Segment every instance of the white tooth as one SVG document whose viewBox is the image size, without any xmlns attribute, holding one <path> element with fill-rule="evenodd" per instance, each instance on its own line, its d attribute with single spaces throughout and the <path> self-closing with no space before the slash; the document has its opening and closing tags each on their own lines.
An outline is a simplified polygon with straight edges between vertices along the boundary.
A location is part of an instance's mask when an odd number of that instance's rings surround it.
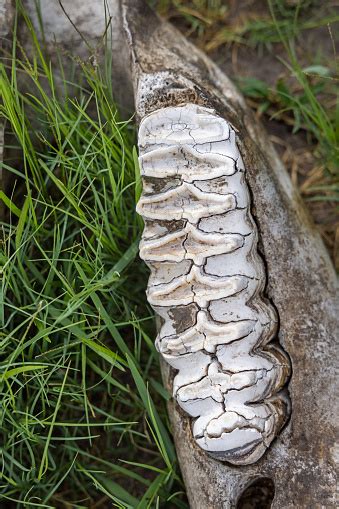
<svg viewBox="0 0 339 509">
<path fill-rule="evenodd" d="M 139 132 L 140 166 L 145 185 L 137 210 L 144 217 L 146 226 L 140 246 L 140 255 L 149 265 L 151 272 L 147 294 L 150 303 L 163 320 L 156 342 L 157 347 L 167 362 L 177 371 L 173 385 L 174 396 L 182 409 L 194 418 L 193 435 L 201 448 L 212 454 L 223 454 L 227 461 L 238 464 L 251 463 L 259 459 L 279 431 L 285 417 L 277 393 L 285 382 L 288 372 L 288 362 L 279 348 L 262 350 L 262 346 L 270 342 L 276 333 L 277 321 L 275 310 L 262 296 L 266 282 L 265 270 L 257 251 L 258 232 L 250 211 L 250 197 L 245 178 L 245 168 L 237 146 L 235 132 L 229 124 L 209 109 L 192 104 L 156 110 L 142 120 Z"/>
</svg>

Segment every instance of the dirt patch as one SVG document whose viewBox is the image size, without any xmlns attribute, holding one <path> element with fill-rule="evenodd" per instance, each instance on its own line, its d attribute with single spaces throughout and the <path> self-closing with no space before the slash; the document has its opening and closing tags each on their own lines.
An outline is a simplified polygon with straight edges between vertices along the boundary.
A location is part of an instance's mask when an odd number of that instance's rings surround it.
<svg viewBox="0 0 339 509">
<path fill-rule="evenodd" d="M 283 45 L 279 41 L 279 35 L 268 28 L 271 18 L 268 2 L 259 0 L 228 1 L 227 6 L 222 3 L 213 11 L 204 6 L 194 8 L 195 2 L 179 2 L 160 12 L 198 46 L 208 52 L 210 56 L 229 77 L 238 83 L 243 79 L 254 78 L 274 89 L 280 80 L 291 85 L 291 91 L 298 93 L 298 87 L 283 61 L 288 62 L 288 56 Z M 302 128 L 293 133 L 294 119 L 290 114 L 280 114 L 278 119 L 272 118 L 282 107 L 278 105 L 272 105 L 262 114 L 260 99 L 245 98 L 261 120 L 285 165 L 293 181 L 297 186 L 317 227 L 321 234 L 333 261 L 339 270 L 339 227 L 338 210 L 335 200 L 331 201 L 324 195 L 318 200 L 319 193 L 314 188 L 338 183 L 338 177 L 333 176 L 317 153 L 317 142 L 307 130 Z M 339 22 L 333 22 L 333 13 L 338 20 L 339 14 L 338 9 L 333 1 L 324 3 L 310 0 L 301 2 L 299 29 L 292 32 L 295 39 L 295 50 L 301 68 L 316 64 L 335 68 L 335 38 L 339 32 Z M 286 23 L 293 25 L 293 15 L 297 1 L 275 2 L 278 7 L 277 15 L 282 22 L 282 26 L 286 31 Z M 324 97 L 324 107 L 328 108 L 328 97 Z M 195 24 L 191 18 L 198 20 Z M 266 23 L 266 30 L 262 27 Z"/>
</svg>

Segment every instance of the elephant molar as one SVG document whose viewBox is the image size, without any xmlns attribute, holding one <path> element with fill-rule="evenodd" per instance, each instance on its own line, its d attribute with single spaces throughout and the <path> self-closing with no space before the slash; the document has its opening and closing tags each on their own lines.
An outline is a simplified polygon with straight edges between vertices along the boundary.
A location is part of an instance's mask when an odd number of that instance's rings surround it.
<svg viewBox="0 0 339 509">
<path fill-rule="evenodd" d="M 218 459 L 241 465 L 255 462 L 261 457 L 288 418 L 289 402 L 285 392 L 280 392 L 289 377 L 290 367 L 288 357 L 278 345 L 269 345 L 277 331 L 277 316 L 274 308 L 262 295 L 266 282 L 264 266 L 257 249 L 258 231 L 250 211 L 250 196 L 245 177 L 245 169 L 236 142 L 235 132 L 229 124 L 212 110 L 195 104 L 159 109 L 142 119 L 139 131 L 140 164 L 145 186 L 136 210 L 145 218 L 145 228 L 139 254 L 152 270 L 147 295 L 150 303 L 163 320 L 156 342 L 157 347 L 165 359 L 177 372 L 173 384 L 173 393 L 179 405 L 191 416 L 193 436 L 200 447 Z"/>
</svg>

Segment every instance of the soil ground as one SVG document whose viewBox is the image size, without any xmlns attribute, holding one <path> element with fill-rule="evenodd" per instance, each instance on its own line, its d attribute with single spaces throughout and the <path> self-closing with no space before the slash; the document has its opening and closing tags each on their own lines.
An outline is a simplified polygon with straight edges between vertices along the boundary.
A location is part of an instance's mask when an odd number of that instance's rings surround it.
<svg viewBox="0 0 339 509">
<path fill-rule="evenodd" d="M 219 2 L 218 8 L 204 28 L 204 18 L 210 11 L 197 8 L 190 11 L 188 5 L 200 2 L 174 2 L 159 12 L 166 17 L 197 45 L 206 52 L 235 83 L 245 79 L 256 79 L 274 89 L 281 79 L 290 84 L 292 92 L 298 93 L 298 87 L 282 60 L 289 61 L 283 43 L 277 42 L 266 43 L 260 40 L 260 33 L 253 33 L 257 23 L 266 22 L 271 19 L 268 2 L 260 0 L 232 0 L 228 2 Z M 320 231 L 334 264 L 339 268 L 339 228 L 338 203 L 318 196 L 311 188 L 328 182 L 326 175 L 326 168 L 317 153 L 317 143 L 307 130 L 301 128 L 297 132 L 293 132 L 294 119 L 288 114 L 277 114 L 280 106 L 272 104 L 262 115 L 260 101 L 247 96 L 250 106 L 255 109 L 283 161 L 293 181 L 297 185 L 316 224 Z M 300 30 L 295 39 L 295 48 L 299 63 L 304 68 L 315 63 L 336 68 L 335 38 L 339 31 L 338 21 L 325 24 L 324 20 L 335 12 L 339 13 L 338 4 L 334 2 L 312 2 L 301 2 L 307 5 L 300 12 L 300 17 L 310 28 Z M 201 17 L 202 28 L 193 30 L 193 22 L 187 19 L 187 13 Z M 299 2 L 281 2 L 286 10 Z M 338 187 L 339 169 L 331 182 Z M 224 29 L 226 42 L 221 42 L 220 34 Z M 324 107 L 328 108 L 328 97 L 324 97 Z M 241 34 L 242 42 L 237 41 L 237 34 Z M 248 25 L 248 32 L 243 28 Z M 272 118 L 273 114 L 279 118 Z M 179 6 L 184 6 L 182 11 Z"/>
</svg>

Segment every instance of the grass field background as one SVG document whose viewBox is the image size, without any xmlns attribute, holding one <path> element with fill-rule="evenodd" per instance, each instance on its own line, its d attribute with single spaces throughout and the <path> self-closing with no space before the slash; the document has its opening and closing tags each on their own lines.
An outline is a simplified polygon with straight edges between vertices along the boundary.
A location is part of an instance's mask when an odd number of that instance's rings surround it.
<svg viewBox="0 0 339 509">
<path fill-rule="evenodd" d="M 98 69 L 91 61 L 80 63 L 82 82 L 76 84 L 76 95 L 65 81 L 63 98 L 56 95 L 54 68 L 47 61 L 26 16 L 35 49 L 35 58 L 29 61 L 16 42 L 1 67 L 0 82 L 2 97 L 1 114 L 6 130 L 6 156 L 3 170 L 7 176 L 3 197 L 0 262 L 2 269 L 0 311 L 2 326 L 0 338 L 0 507 L 87 508 L 187 508 L 184 486 L 180 476 L 166 411 L 167 394 L 161 383 L 158 356 L 154 347 L 155 329 L 153 316 L 144 298 L 148 271 L 137 255 L 143 223 L 134 211 L 140 192 L 134 120 L 121 121 L 115 107 L 109 66 Z M 294 180 L 299 185 L 334 259 L 338 238 L 335 221 L 338 196 L 338 143 L 339 131 L 337 93 L 338 78 L 333 31 L 339 17 L 330 4 L 323 11 L 317 2 L 250 2 L 257 16 L 232 12 L 233 2 L 209 1 L 160 1 L 151 3 L 232 74 L 235 51 L 238 65 L 243 51 L 257 56 L 257 62 L 277 60 L 280 71 L 270 76 L 234 73 L 234 77 L 259 117 L 266 122 Z M 302 52 L 304 32 L 322 30 L 325 50 L 318 48 L 307 62 Z M 20 92 L 17 82 L 18 73 L 25 73 L 30 81 L 30 94 Z"/>
</svg>

